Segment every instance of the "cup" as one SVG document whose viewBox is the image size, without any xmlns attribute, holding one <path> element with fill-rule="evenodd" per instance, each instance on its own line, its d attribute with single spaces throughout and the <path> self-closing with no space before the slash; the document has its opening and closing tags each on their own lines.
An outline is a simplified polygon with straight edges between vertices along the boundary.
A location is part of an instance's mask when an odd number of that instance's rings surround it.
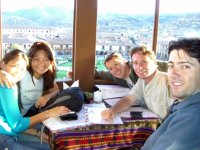
<svg viewBox="0 0 200 150">
<path fill-rule="evenodd" d="M 94 98 L 93 98 L 95 102 L 99 103 L 102 102 L 103 97 L 101 96 L 103 96 L 101 91 L 97 91 L 95 92 L 94 93 Z"/>
</svg>

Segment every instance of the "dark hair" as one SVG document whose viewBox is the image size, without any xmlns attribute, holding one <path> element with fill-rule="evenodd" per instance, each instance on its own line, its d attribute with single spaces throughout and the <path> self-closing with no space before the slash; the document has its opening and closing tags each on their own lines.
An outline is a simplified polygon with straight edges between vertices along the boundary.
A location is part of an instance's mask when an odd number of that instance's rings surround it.
<svg viewBox="0 0 200 150">
<path fill-rule="evenodd" d="M 108 54 L 105 56 L 104 64 L 106 67 L 106 63 L 112 59 L 113 58 L 118 58 L 124 60 L 126 62 L 125 58 L 118 52 L 114 51 L 115 52 L 112 52 Z"/>
<path fill-rule="evenodd" d="M 196 58 L 200 64 L 200 39 L 198 38 L 182 38 L 184 39 L 180 39 L 176 41 L 171 41 L 169 44 L 168 50 L 168 54 L 170 54 L 173 49 L 174 51 L 174 49 L 178 51 L 179 50 L 184 50 L 186 53 L 187 54 L 191 57 Z"/>
<path fill-rule="evenodd" d="M 10 61 L 18 57 L 20 57 L 24 59 L 26 61 L 27 65 L 29 64 L 29 60 L 26 54 L 22 51 L 18 49 L 15 49 L 11 51 L 4 55 L 3 59 L 1 60 L 5 62 L 6 65 L 9 61 Z"/>
<path fill-rule="evenodd" d="M 131 59 L 133 55 L 138 52 L 142 52 L 143 55 L 148 55 L 152 60 L 156 60 L 156 57 L 154 51 L 147 49 L 147 47 L 145 46 L 139 46 L 132 48 L 130 52 Z"/>
<path fill-rule="evenodd" d="M 32 59 L 36 53 L 37 52 L 41 50 L 45 51 L 46 52 L 51 63 L 51 67 L 43 74 L 43 81 L 44 79 L 43 85 L 44 90 L 46 90 L 52 88 L 54 85 L 54 81 L 56 77 L 56 65 L 55 58 L 53 54 L 53 51 L 51 47 L 47 42 L 42 41 L 40 42 L 34 42 L 32 46 L 31 46 L 29 51 L 28 54 L 29 58 Z M 29 66 L 28 70 L 32 76 L 33 78 L 33 70 L 31 66 L 31 60 L 30 63 L 30 68 Z"/>
</svg>

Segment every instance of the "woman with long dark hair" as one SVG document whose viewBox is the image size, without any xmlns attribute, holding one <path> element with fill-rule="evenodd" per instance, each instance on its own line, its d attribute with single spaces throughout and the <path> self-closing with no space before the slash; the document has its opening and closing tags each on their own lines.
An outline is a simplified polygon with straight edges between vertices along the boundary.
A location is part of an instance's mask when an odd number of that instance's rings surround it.
<svg viewBox="0 0 200 150">
<path fill-rule="evenodd" d="M 26 55 L 21 51 L 16 49 L 6 54 L 1 62 L 1 69 L 6 72 L 10 74 L 12 77 L 14 82 L 14 86 L 12 88 L 8 88 L 5 86 L 0 85 L 0 149 L 4 149 L 7 148 L 10 150 L 23 150 L 42 149 L 47 150 L 45 149 L 50 149 L 48 144 L 46 143 L 41 144 L 35 141 L 23 141 L 19 139 L 18 140 L 18 135 L 22 132 L 29 130 L 32 127 L 46 119 L 50 117 L 60 116 L 68 113 L 70 110 L 63 106 L 56 107 L 40 113 L 31 117 L 26 117 L 22 116 L 20 111 L 19 108 L 19 99 L 18 91 L 16 83 L 21 80 L 24 75 L 26 71 L 26 67 L 28 66 L 28 59 Z"/>
</svg>

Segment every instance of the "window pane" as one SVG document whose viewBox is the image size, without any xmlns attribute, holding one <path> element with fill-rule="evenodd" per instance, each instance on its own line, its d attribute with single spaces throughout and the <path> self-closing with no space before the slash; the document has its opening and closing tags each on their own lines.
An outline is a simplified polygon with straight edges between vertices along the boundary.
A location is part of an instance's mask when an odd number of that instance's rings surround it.
<svg viewBox="0 0 200 150">
<path fill-rule="evenodd" d="M 123 54 L 126 59 L 129 60 L 129 52 L 130 48 L 136 45 L 140 44 L 144 44 L 148 47 L 152 47 L 153 30 L 155 5 L 155 0 L 102 0 L 98 0 L 98 14 L 97 31 L 96 54 L 96 66 L 98 70 L 105 69 L 103 64 L 104 58 L 106 54 L 112 51 L 118 51 Z"/>
<path fill-rule="evenodd" d="M 12 45 L 17 44 L 24 48 L 27 52 L 30 47 L 35 41 L 44 40 L 50 43 L 54 50 L 56 58 L 58 68 L 57 75 L 57 79 L 66 79 L 66 74 L 68 70 L 71 70 L 72 64 L 72 55 L 73 43 L 72 45 L 73 28 L 74 0 L 34 0 L 30 1 L 26 0 L 7 0 L 2 2 L 1 8 L 2 12 L 2 19 L 3 37 L 3 41 L 2 45 L 3 53 L 4 54 L 11 49 Z"/>
<path fill-rule="evenodd" d="M 200 8 L 197 0 L 160 0 L 160 8 L 159 29 L 158 36 L 157 55 L 157 59 L 165 61 L 168 60 L 167 48 L 169 41 L 184 37 L 200 37 L 200 27 L 199 29 L 200 23 Z"/>
</svg>

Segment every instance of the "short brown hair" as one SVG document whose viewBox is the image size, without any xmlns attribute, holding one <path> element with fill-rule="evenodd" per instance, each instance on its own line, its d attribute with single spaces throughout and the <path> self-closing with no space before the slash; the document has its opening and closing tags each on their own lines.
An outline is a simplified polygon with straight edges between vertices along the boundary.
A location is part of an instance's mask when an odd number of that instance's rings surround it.
<svg viewBox="0 0 200 150">
<path fill-rule="evenodd" d="M 156 57 L 154 51 L 153 51 L 149 49 L 148 50 L 146 46 L 139 46 L 132 48 L 130 52 L 131 59 L 133 55 L 138 52 L 142 52 L 143 55 L 148 55 L 152 60 L 156 60 Z"/>
<path fill-rule="evenodd" d="M 112 52 L 108 54 L 105 56 L 104 64 L 106 67 L 106 63 L 112 59 L 113 58 L 118 58 L 123 60 L 126 61 L 124 57 L 118 52 L 114 51 L 115 52 Z"/>
</svg>

